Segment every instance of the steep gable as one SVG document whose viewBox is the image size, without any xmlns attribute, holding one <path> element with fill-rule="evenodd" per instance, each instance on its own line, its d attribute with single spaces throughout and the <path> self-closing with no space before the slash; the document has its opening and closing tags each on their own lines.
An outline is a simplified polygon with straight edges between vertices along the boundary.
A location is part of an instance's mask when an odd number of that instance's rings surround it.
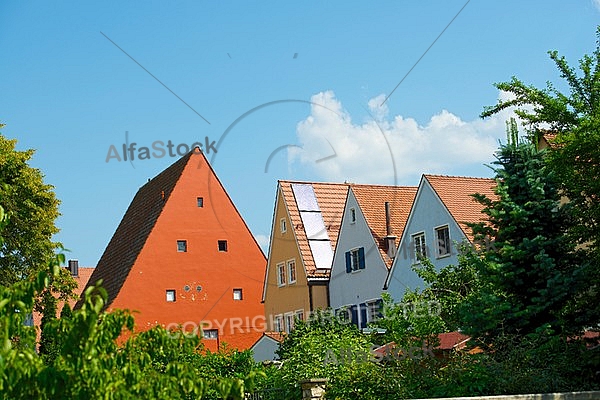
<svg viewBox="0 0 600 400">
<path fill-rule="evenodd" d="M 352 185 L 351 189 L 359 205 L 372 234 L 376 244 L 387 267 L 390 268 L 393 260 L 387 256 L 387 246 L 385 238 L 387 234 L 385 203 L 388 202 L 390 207 L 390 220 L 391 234 L 396 237 L 395 245 L 398 246 L 404 230 L 413 201 L 418 187 L 373 185 Z"/>
<path fill-rule="evenodd" d="M 186 331 L 199 332 L 203 328 L 207 347 L 213 350 L 219 345 L 226 343 L 237 349 L 249 348 L 260 336 L 265 328 L 264 312 L 261 302 L 262 279 L 266 263 L 264 254 L 206 158 L 200 151 L 191 151 L 145 185 L 138 191 L 97 266 L 91 279 L 92 283 L 101 278 L 109 291 L 108 308 L 128 309 L 135 312 L 136 330 L 144 330 L 160 324 L 170 330 L 181 325 Z"/>
<path fill-rule="evenodd" d="M 139 189 L 127 210 L 100 259 L 86 286 L 92 285 L 101 279 L 103 288 L 108 292 L 107 308 L 111 304 L 119 292 L 156 222 L 171 194 L 185 167 L 191 158 L 193 150 L 144 185 Z"/>
</svg>

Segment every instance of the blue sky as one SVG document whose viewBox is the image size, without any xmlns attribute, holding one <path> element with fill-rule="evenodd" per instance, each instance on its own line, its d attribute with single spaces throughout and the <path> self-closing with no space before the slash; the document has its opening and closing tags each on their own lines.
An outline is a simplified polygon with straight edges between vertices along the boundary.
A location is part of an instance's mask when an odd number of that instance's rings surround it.
<svg viewBox="0 0 600 400">
<path fill-rule="evenodd" d="M 600 0 L 463 1 L 445 0 L 352 2 L 348 1 L 258 2 L 152 1 L 5 1 L 0 2 L 0 122 L 7 124 L 1 134 L 18 140 L 18 149 L 37 149 L 31 165 L 42 170 L 61 202 L 57 237 L 83 265 L 95 265 L 138 188 L 176 160 L 168 156 L 130 163 L 107 158 L 111 144 L 119 150 L 126 139 L 146 147 L 157 141 L 189 144 L 198 141 L 220 142 L 217 153 L 208 155 L 218 175 L 255 236 L 263 243 L 269 235 L 277 179 L 416 185 L 421 173 L 491 176 L 484 164 L 491 162 L 498 139 L 503 139 L 505 114 L 484 121 L 477 118 L 484 105 L 493 105 L 501 94 L 491 85 L 514 76 L 537 86 L 560 80 L 546 52 L 554 48 L 573 62 L 594 49 L 596 25 L 600 22 Z M 395 91 L 391 92 L 413 66 L 412 71 Z M 426 54 L 422 56 L 446 27 L 445 31 Z"/>
</svg>

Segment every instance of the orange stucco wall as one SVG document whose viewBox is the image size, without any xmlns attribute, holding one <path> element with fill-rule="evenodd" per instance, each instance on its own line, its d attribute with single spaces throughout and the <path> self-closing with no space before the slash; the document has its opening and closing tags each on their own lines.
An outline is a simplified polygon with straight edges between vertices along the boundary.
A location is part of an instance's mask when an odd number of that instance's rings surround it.
<svg viewBox="0 0 600 400">
<path fill-rule="evenodd" d="M 169 327 L 181 325 L 188 331 L 195 329 L 202 325 L 204 329 L 218 329 L 220 344 L 227 343 L 238 348 L 248 348 L 259 338 L 265 327 L 264 309 L 261 303 L 262 289 L 266 260 L 261 250 L 202 155 L 196 154 L 191 157 L 128 276 L 122 288 L 110 308 L 125 308 L 136 311 L 136 329 L 146 329 L 157 324 Z M 176 290 L 176 302 L 166 302 L 166 290 Z M 178 252 L 177 240 L 187 240 L 187 252 Z M 233 300 L 233 289 L 242 289 L 242 300 Z M 223 252 L 218 249 L 218 240 L 227 240 L 227 251 Z M 210 349 L 216 348 L 216 339 L 204 341 Z M 197 207 L 197 197 L 204 197 L 204 207 Z"/>
</svg>

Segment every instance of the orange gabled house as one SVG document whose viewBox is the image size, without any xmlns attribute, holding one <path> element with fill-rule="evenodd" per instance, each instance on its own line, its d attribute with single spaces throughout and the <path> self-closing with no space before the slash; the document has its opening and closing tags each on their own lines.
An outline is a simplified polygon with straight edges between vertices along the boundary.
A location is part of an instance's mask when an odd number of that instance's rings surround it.
<svg viewBox="0 0 600 400">
<path fill-rule="evenodd" d="M 202 152 L 197 147 L 174 163 L 139 189 L 100 259 L 87 285 L 93 284 L 101 278 L 108 293 L 107 309 L 128 309 L 135 312 L 136 330 L 145 330 L 158 324 L 168 328 L 182 327 L 187 331 L 202 330 L 207 347 L 213 350 L 225 343 L 239 349 L 248 349 L 265 331 L 265 321 L 261 298 L 266 259 L 258 244 Z"/>
</svg>

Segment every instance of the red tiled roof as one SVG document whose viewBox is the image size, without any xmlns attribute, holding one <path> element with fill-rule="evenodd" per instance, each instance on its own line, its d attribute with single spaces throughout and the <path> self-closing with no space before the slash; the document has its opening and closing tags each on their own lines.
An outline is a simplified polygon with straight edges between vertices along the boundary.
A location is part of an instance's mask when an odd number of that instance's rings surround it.
<svg viewBox="0 0 600 400">
<path fill-rule="evenodd" d="M 471 195 L 477 193 L 485 195 L 491 199 L 496 199 L 497 197 L 493 190 L 496 185 L 495 179 L 485 178 L 461 177 L 454 176 L 424 175 L 424 179 L 426 179 L 458 224 L 468 239 L 473 242 L 472 230 L 466 223 L 475 223 L 487 221 L 487 216 L 482 213 L 483 206 L 474 199 Z"/>
<path fill-rule="evenodd" d="M 102 285 L 109 295 L 105 307 L 109 306 L 118 294 L 147 239 L 184 169 L 194 151 L 191 151 L 174 163 L 139 189 L 126 212 L 99 261 L 97 266 L 89 280 L 88 286 L 95 283 L 100 279 L 104 280 Z M 81 300 L 76 305 L 80 306 Z"/>
<path fill-rule="evenodd" d="M 316 197 L 333 251 L 335 250 L 343 212 L 346 200 L 349 183 L 328 183 L 285 181 L 279 180 L 279 186 L 283 194 L 291 222 L 293 226 L 296 237 L 308 278 L 327 278 L 330 271 L 324 272 L 317 270 L 315 262 L 310 248 L 309 243 L 301 218 L 297 203 L 292 188 L 292 184 L 308 184 L 312 186 Z"/>
<path fill-rule="evenodd" d="M 353 184 L 351 188 L 357 200 L 363 214 L 380 251 L 382 258 L 390 269 L 393 259 L 387 256 L 387 251 L 385 239 L 387 235 L 385 207 L 385 203 L 389 201 L 390 207 L 390 216 L 391 234 L 397 237 L 396 242 L 396 247 L 398 245 L 406 224 L 415 195 L 418 187 L 389 186 L 377 185 L 361 185 Z"/>
<path fill-rule="evenodd" d="M 436 347 L 436 349 L 445 350 L 450 350 L 455 348 L 460 350 L 466 346 L 466 342 L 471 338 L 466 335 L 459 332 L 450 332 L 448 333 L 442 333 L 438 335 L 440 342 L 439 346 Z"/>
<path fill-rule="evenodd" d="M 269 337 L 275 340 L 280 343 L 283 342 L 283 341 L 285 337 L 283 332 L 264 332 L 264 335 Z"/>
</svg>

